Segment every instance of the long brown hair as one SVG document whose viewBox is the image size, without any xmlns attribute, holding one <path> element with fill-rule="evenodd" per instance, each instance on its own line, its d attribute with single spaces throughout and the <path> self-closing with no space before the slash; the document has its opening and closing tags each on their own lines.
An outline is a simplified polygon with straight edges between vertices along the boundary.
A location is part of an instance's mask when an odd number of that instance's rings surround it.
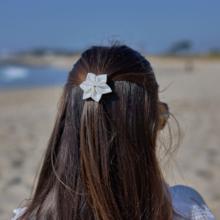
<svg viewBox="0 0 220 220">
<path fill-rule="evenodd" d="M 159 126 L 158 87 L 153 70 L 149 62 L 138 52 L 124 45 L 114 45 L 109 47 L 99 46 L 94 46 L 86 50 L 77 61 L 70 72 L 62 95 L 55 125 L 50 138 L 35 192 L 22 219 L 29 219 L 33 218 L 40 219 L 67 220 L 172 220 L 172 208 L 169 196 L 161 173 L 156 155 L 156 143 Z M 108 75 L 108 85 L 112 88 L 112 93 L 104 94 L 98 103 L 90 99 L 82 100 L 82 89 L 78 86 L 85 78 L 88 72 Z"/>
</svg>

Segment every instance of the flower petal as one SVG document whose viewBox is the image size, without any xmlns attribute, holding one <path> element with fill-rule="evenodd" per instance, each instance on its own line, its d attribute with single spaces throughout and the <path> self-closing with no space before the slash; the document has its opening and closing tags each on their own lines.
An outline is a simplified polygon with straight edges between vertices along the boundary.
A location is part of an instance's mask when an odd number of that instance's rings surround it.
<svg viewBox="0 0 220 220">
<path fill-rule="evenodd" d="M 97 94 L 98 93 L 104 94 L 112 92 L 112 90 L 107 84 L 103 84 L 101 85 L 96 87 Z"/>
<path fill-rule="evenodd" d="M 90 89 L 84 90 L 83 97 L 83 99 L 87 99 L 87 98 L 91 97 L 93 91 L 92 88 L 88 88 Z"/>
<path fill-rule="evenodd" d="M 95 83 L 96 81 L 96 75 L 93 73 L 89 72 L 87 75 L 86 80 L 87 82 L 91 82 Z"/>
<path fill-rule="evenodd" d="M 101 75 L 97 75 L 96 78 L 96 83 L 100 84 L 101 83 L 106 83 L 107 81 L 107 74 L 99 74 Z"/>
<path fill-rule="evenodd" d="M 84 89 L 82 90 L 87 90 L 91 88 L 93 85 L 92 83 L 85 81 L 84 81 L 79 85 L 80 87 L 80 88 Z"/>
<path fill-rule="evenodd" d="M 94 91 L 91 95 L 91 98 L 95 100 L 96 102 L 100 102 L 99 101 L 101 98 L 102 94 L 101 93 L 97 93 L 94 89 Z"/>
</svg>

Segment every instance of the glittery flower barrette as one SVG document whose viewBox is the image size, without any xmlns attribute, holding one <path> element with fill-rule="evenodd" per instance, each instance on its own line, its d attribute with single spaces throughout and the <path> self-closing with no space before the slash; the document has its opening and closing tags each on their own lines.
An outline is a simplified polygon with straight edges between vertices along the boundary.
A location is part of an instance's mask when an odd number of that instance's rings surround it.
<svg viewBox="0 0 220 220">
<path fill-rule="evenodd" d="M 91 98 L 97 102 L 100 100 L 103 94 L 110 93 L 112 92 L 112 90 L 107 84 L 107 74 L 103 74 L 97 75 L 93 73 L 89 72 L 87 75 L 86 80 L 84 81 L 79 85 L 82 90 L 84 91 L 83 94 L 83 99 L 86 99 Z"/>
</svg>

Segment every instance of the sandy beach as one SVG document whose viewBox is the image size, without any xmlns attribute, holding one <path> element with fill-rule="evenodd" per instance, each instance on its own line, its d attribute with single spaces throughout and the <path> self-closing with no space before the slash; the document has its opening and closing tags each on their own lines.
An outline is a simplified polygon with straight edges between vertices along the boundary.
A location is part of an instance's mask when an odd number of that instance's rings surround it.
<svg viewBox="0 0 220 220">
<path fill-rule="evenodd" d="M 182 136 L 180 146 L 163 168 L 166 177 L 170 185 L 177 184 L 186 184 L 195 187 L 202 195 L 218 219 L 220 219 L 220 118 L 219 112 L 220 110 L 220 91 L 219 87 L 220 79 L 220 61 L 216 60 L 212 61 L 208 60 L 194 60 L 194 69 L 190 72 L 186 72 L 184 68 L 185 64 L 184 60 L 177 61 L 175 60 L 150 57 L 160 88 L 160 96 L 161 100 L 167 102 L 171 111 L 175 116 L 180 124 Z M 1 195 L 0 200 L 0 220 L 8 220 L 12 215 L 12 210 L 22 204 L 24 200 L 30 197 L 33 182 L 38 169 L 52 129 L 57 109 L 58 100 L 61 94 L 62 88 L 58 86 L 56 87 L 49 87 L 29 89 L 10 90 L 0 91 L 0 191 Z M 72 65 L 72 61 L 68 60 L 59 62 L 59 67 L 64 67 L 70 69 Z M 171 119 L 171 125 L 175 126 Z"/>
</svg>

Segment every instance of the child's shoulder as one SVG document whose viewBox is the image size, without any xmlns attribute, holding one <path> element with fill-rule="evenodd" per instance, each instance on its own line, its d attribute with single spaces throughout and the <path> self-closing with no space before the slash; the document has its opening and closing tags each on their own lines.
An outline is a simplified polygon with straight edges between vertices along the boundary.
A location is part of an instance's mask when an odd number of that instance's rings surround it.
<svg viewBox="0 0 220 220">
<path fill-rule="evenodd" d="M 188 186 L 182 185 L 174 185 L 176 186 L 169 187 L 170 195 L 171 193 L 172 203 L 175 215 L 175 219 L 178 220 L 185 219 L 190 220 L 194 220 L 198 219 L 203 220 L 215 220 L 215 218 L 202 197 L 196 190 Z"/>
<path fill-rule="evenodd" d="M 16 220 L 20 218 L 18 217 L 21 217 L 24 213 L 26 209 L 26 207 L 22 207 L 24 208 L 18 208 L 13 210 L 13 214 L 14 214 L 13 218 L 10 220 Z"/>
<path fill-rule="evenodd" d="M 171 195 L 174 212 L 175 215 L 174 220 L 205 220 L 215 220 L 215 218 L 202 197 L 196 190 L 188 186 L 182 185 L 177 185 L 169 187 L 169 190 Z M 19 208 L 14 210 L 14 216 L 11 220 L 17 220 L 24 212 L 26 208 L 25 207 L 23 208 Z"/>
</svg>

